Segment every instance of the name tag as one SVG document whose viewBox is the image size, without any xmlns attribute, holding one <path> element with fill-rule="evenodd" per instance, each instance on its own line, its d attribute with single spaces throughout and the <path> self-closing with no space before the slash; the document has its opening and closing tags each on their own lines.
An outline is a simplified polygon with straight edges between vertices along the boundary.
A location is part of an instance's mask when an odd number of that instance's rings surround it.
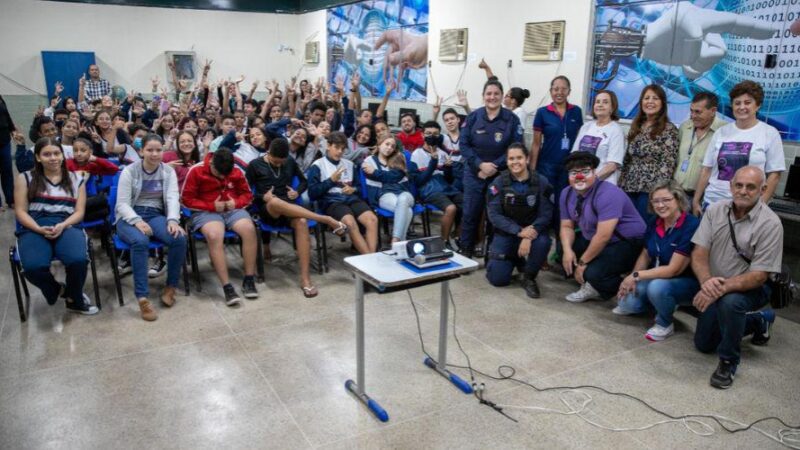
<svg viewBox="0 0 800 450">
<path fill-rule="evenodd" d="M 561 149 L 564 150 L 568 150 L 569 148 L 569 139 L 566 135 L 562 137 L 561 144 Z"/>
<path fill-rule="evenodd" d="M 689 164 L 689 160 L 687 159 L 685 160 L 683 160 L 683 161 L 680 168 L 681 172 L 686 172 L 688 169 Z"/>
</svg>

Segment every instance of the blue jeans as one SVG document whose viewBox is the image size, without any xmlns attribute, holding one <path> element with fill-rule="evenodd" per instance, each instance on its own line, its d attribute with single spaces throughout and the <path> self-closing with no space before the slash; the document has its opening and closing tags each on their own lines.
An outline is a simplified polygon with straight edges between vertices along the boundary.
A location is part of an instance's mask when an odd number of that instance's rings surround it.
<svg viewBox="0 0 800 450">
<path fill-rule="evenodd" d="M 635 207 L 637 211 L 645 222 L 647 224 L 655 219 L 655 215 L 648 211 L 649 201 L 649 193 L 645 192 L 627 192 L 628 195 Z"/>
<path fill-rule="evenodd" d="M 52 259 L 58 259 L 65 265 L 66 281 L 65 295 L 78 304 L 83 304 L 83 288 L 87 274 L 87 266 L 88 260 L 86 236 L 81 228 L 70 227 L 65 229 L 57 239 L 53 240 L 47 239 L 42 235 L 26 229 L 18 235 L 17 243 L 20 260 L 26 278 L 33 284 L 40 289 L 48 303 L 52 305 L 58 300 L 60 286 L 51 273 L 50 268 Z M 36 221 L 41 226 L 51 226 L 62 221 L 62 218 L 48 217 Z"/>
<path fill-rule="evenodd" d="M 177 287 L 185 257 L 187 241 L 184 235 L 174 237 L 167 231 L 167 220 L 162 211 L 158 209 L 149 207 L 134 207 L 135 212 L 150 226 L 153 232 L 153 237 L 164 244 L 168 248 L 167 267 L 167 286 Z M 148 251 L 150 239 L 134 226 L 120 219 L 116 225 L 119 236 L 126 243 L 131 246 L 131 263 L 133 271 L 134 287 L 135 296 L 139 299 L 148 297 L 149 292 L 148 275 Z"/>
<path fill-rule="evenodd" d="M 694 297 L 701 287 L 695 277 L 677 277 L 669 279 L 662 279 L 642 280 L 637 283 L 635 293 L 628 294 L 618 303 L 621 307 L 633 313 L 642 313 L 646 311 L 649 302 L 656 311 L 656 324 L 667 328 L 673 321 L 673 314 L 678 305 L 691 305 Z"/>
<path fill-rule="evenodd" d="M 0 149 L 0 183 L 2 187 L 3 196 L 5 197 L 5 203 L 10 206 L 14 204 L 14 198 L 13 194 L 14 190 L 14 179 L 11 150 L 11 142 Z M 0 204 L 2 204 L 1 199 Z"/>
<path fill-rule="evenodd" d="M 710 353 L 716 350 L 720 359 L 738 364 L 740 360 L 740 347 L 742 338 L 759 330 L 761 322 L 758 316 L 746 313 L 759 310 L 769 301 L 765 286 L 748 291 L 730 293 L 725 295 L 709 306 L 698 318 L 694 339 L 695 347 L 703 353 Z"/>
<path fill-rule="evenodd" d="M 487 280 L 494 286 L 505 286 L 510 284 L 514 267 L 529 276 L 535 278 L 547 257 L 551 244 L 551 239 L 547 234 L 539 235 L 531 244 L 531 248 L 527 258 L 520 258 L 517 254 L 518 248 L 521 241 L 520 237 L 497 233 L 493 237 L 489 252 L 489 259 L 486 269 Z"/>
<path fill-rule="evenodd" d="M 400 194 L 388 193 L 381 195 L 379 199 L 379 207 L 394 212 L 394 218 L 392 235 L 394 239 L 405 240 L 407 232 L 413 218 L 413 208 L 415 201 L 413 195 L 408 192 L 401 192 Z"/>
</svg>

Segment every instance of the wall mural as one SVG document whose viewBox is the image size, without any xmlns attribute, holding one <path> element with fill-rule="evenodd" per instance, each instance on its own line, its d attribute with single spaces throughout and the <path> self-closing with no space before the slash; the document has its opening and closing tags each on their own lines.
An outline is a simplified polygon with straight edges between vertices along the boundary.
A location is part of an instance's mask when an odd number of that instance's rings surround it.
<svg viewBox="0 0 800 450">
<path fill-rule="evenodd" d="M 361 76 L 361 96 L 382 97 L 388 88 L 392 89 L 391 99 L 425 102 L 427 89 L 428 34 L 429 0 L 370 0 L 331 9 L 327 11 L 328 80 L 344 79 L 347 84 L 356 72 Z"/>
<path fill-rule="evenodd" d="M 738 82 L 749 79 L 759 82 L 765 90 L 765 99 L 758 116 L 777 128 L 785 140 L 800 141 L 800 21 L 800 0 L 770 0 L 618 1 L 598 0 L 596 5 L 593 58 L 588 112 L 596 90 L 611 89 L 620 97 L 620 117 L 630 119 L 637 113 L 639 92 L 647 84 L 656 83 L 664 87 L 668 95 L 670 120 L 677 123 L 688 118 L 690 100 L 695 93 L 702 90 L 714 92 L 721 98 L 720 113 L 732 120 L 728 92 Z M 774 58 L 774 67 L 769 68 L 767 62 Z"/>
</svg>

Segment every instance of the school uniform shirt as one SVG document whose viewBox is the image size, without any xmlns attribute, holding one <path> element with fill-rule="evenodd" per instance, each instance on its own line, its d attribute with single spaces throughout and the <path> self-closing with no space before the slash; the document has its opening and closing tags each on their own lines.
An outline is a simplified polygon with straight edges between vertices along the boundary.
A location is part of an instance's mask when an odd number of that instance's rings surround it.
<svg viewBox="0 0 800 450">
<path fill-rule="evenodd" d="M 579 130 L 583 124 L 583 114 L 580 107 L 567 103 L 566 113 L 562 117 L 553 103 L 538 109 L 535 115 L 533 126 L 534 132 L 542 132 L 542 142 L 537 164 L 546 164 L 558 166 L 562 166 L 564 160 L 569 153 L 573 146 Z"/>
<path fill-rule="evenodd" d="M 759 121 L 754 127 L 744 130 L 738 128 L 734 122 L 721 127 L 714 135 L 703 160 L 703 167 L 711 167 L 711 175 L 705 191 L 704 201 L 710 204 L 722 200 L 731 198 L 730 187 L 730 182 L 738 169 L 748 165 L 753 165 L 760 168 L 767 174 L 774 172 L 782 172 L 786 170 L 783 145 L 778 131 L 773 127 L 763 122 Z"/>
<path fill-rule="evenodd" d="M 700 219 L 684 211 L 672 228 L 667 229 L 663 219 L 659 217 L 649 224 L 646 234 L 646 247 L 650 261 L 650 268 L 669 265 L 673 254 L 679 254 L 689 258 L 693 247 L 692 238 L 700 223 Z M 689 265 L 681 276 L 691 273 L 691 269 Z"/>
<path fill-rule="evenodd" d="M 454 195 L 460 192 L 447 181 L 448 175 L 452 180 L 452 175 L 453 165 L 444 165 L 447 158 L 447 153 L 441 149 L 437 149 L 438 158 L 435 162 L 428 152 L 423 148 L 417 148 L 411 155 L 411 161 L 418 167 L 418 172 L 416 184 L 422 199 L 426 199 L 430 196 L 436 193 L 442 193 L 446 195 Z"/>
<path fill-rule="evenodd" d="M 707 150 L 715 132 L 727 123 L 719 117 L 716 117 L 702 138 L 698 139 L 693 122 L 690 119 L 685 121 L 679 128 L 679 144 L 678 165 L 675 171 L 674 178 L 685 191 L 694 191 L 697 184 Z"/>
<path fill-rule="evenodd" d="M 342 158 L 338 161 L 335 161 L 326 156 L 317 160 L 312 164 L 307 173 L 309 199 L 319 201 L 321 209 L 325 209 L 330 203 L 343 203 L 348 204 L 361 199 L 358 195 L 358 187 L 354 185 L 355 168 L 353 162 Z M 334 182 L 330 177 L 337 170 L 340 165 L 343 165 L 344 170 L 338 182 Z M 344 194 L 341 187 L 346 186 L 353 186 L 357 189 L 351 194 Z"/>
<path fill-rule="evenodd" d="M 459 143 L 461 139 L 460 135 L 455 140 L 447 133 L 443 134 L 443 146 L 444 150 L 449 154 L 451 159 L 455 162 L 461 161 L 462 157 L 459 147 Z"/>
<path fill-rule="evenodd" d="M 572 152 L 582 151 L 591 153 L 598 157 L 600 161 L 598 170 L 602 169 L 605 164 L 610 162 L 618 164 L 621 168 L 625 157 L 625 136 L 621 127 L 616 121 L 612 121 L 602 126 L 598 125 L 596 121 L 591 121 L 583 125 L 578 133 L 572 148 Z M 604 180 L 615 185 L 619 177 L 619 169 Z"/>
<path fill-rule="evenodd" d="M 31 217 L 35 220 L 47 216 L 56 216 L 66 218 L 73 214 L 77 203 L 77 199 L 80 187 L 86 179 L 78 173 L 73 172 L 69 172 L 69 176 L 72 190 L 71 194 L 64 189 L 59 185 L 54 185 L 45 178 L 44 190 L 35 194 L 34 198 L 29 202 L 28 211 Z M 28 171 L 23 173 L 29 187 L 32 179 L 32 173 Z"/>
<path fill-rule="evenodd" d="M 404 192 L 411 192 L 410 185 L 416 175 L 418 170 L 417 165 L 409 161 L 406 166 L 406 171 L 395 168 L 391 168 L 381 163 L 377 155 L 365 159 L 364 164 L 375 169 L 371 175 L 364 172 L 367 190 L 367 201 L 374 207 L 379 206 L 379 201 L 382 196 L 386 194 L 393 194 L 398 195 Z"/>
</svg>

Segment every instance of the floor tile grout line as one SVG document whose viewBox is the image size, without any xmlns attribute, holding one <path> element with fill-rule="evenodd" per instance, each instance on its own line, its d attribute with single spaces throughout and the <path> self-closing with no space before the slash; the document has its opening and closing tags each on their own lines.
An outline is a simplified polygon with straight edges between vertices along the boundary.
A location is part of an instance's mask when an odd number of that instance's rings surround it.
<svg viewBox="0 0 800 450">
<path fill-rule="evenodd" d="M 0 382 L 24 376 L 38 375 L 39 374 L 62 369 L 79 367 L 85 365 L 89 365 L 102 362 L 112 361 L 118 359 L 136 356 L 164 350 L 171 350 L 187 346 L 229 338 L 235 336 L 230 334 L 223 335 L 209 338 L 195 340 L 178 344 L 173 344 L 161 347 L 157 347 L 139 351 L 110 356 L 103 358 L 92 359 L 80 362 L 45 368 L 19 373 L 14 375 L 0 376 Z"/>
<path fill-rule="evenodd" d="M 2 320 L 0 322 L 0 337 L 2 337 L 2 333 L 4 329 L 8 314 L 9 305 L 11 300 L 11 290 L 9 290 L 7 294 L 5 308 L 4 308 Z"/>
</svg>

